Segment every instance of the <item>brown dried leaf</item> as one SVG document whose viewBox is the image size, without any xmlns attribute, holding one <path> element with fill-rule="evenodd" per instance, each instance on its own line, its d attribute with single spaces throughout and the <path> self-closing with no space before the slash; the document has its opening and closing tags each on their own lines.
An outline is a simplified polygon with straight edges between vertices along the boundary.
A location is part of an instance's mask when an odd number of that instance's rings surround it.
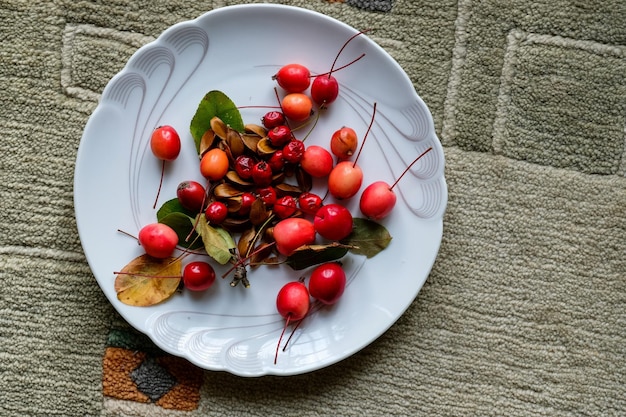
<svg viewBox="0 0 626 417">
<path fill-rule="evenodd" d="M 212 147 L 215 141 L 215 135 L 213 131 L 211 130 L 207 130 L 202 137 L 200 141 L 199 150 L 199 155 L 202 155 Z"/>
<path fill-rule="evenodd" d="M 234 129 L 228 128 L 226 140 L 229 146 L 233 158 L 236 158 L 244 153 L 245 149 L 245 145 L 242 138 L 241 134 Z"/>
<path fill-rule="evenodd" d="M 213 195 L 217 198 L 223 198 L 225 199 L 233 197 L 240 196 L 245 192 L 231 185 L 226 183 L 221 183 L 213 188 Z"/>
<path fill-rule="evenodd" d="M 267 131 L 263 126 L 256 124 L 246 124 L 244 127 L 245 132 L 250 134 L 254 134 L 260 138 L 264 137 L 267 135 Z"/>
<path fill-rule="evenodd" d="M 275 186 L 276 190 L 279 195 L 283 196 L 287 195 L 288 196 L 296 197 L 300 196 L 303 192 L 301 188 L 287 183 L 280 183 Z"/>
<path fill-rule="evenodd" d="M 251 246 L 255 239 L 256 233 L 256 229 L 253 227 L 241 233 L 238 243 L 238 251 L 241 256 L 244 257 L 248 256 Z"/>
<path fill-rule="evenodd" d="M 278 258 L 274 256 L 271 256 L 274 248 L 274 244 L 266 243 L 261 243 L 254 251 L 254 255 L 251 256 L 249 262 L 250 262 L 250 266 L 254 267 L 260 265 L 274 264 L 278 262 Z"/>
<path fill-rule="evenodd" d="M 215 133 L 218 137 L 224 140 L 227 138 L 228 130 L 229 129 L 227 125 L 218 117 L 214 117 L 210 120 L 210 124 L 211 128 Z"/>
<path fill-rule="evenodd" d="M 256 154 L 258 150 L 258 144 L 262 139 L 263 138 L 256 135 L 244 134 L 243 136 L 242 134 L 242 139 L 246 147 Z"/>
<path fill-rule="evenodd" d="M 228 212 L 233 214 L 238 213 L 242 206 L 242 197 L 240 196 L 235 196 L 237 197 L 233 197 L 226 199 L 220 200 L 222 201 L 227 205 L 228 211 Z"/>
<path fill-rule="evenodd" d="M 234 233 L 241 232 L 249 228 L 251 223 L 249 218 L 239 218 L 227 217 L 221 225 L 225 229 L 231 232 L 236 232 Z"/>
<path fill-rule="evenodd" d="M 266 137 L 262 139 L 257 143 L 257 154 L 262 157 L 265 156 L 270 156 L 278 150 L 274 147 L 273 147 L 269 139 L 269 138 Z"/>
<path fill-rule="evenodd" d="M 311 191 L 313 183 L 312 176 L 305 171 L 301 168 L 297 168 L 295 173 L 297 182 L 302 192 L 306 192 Z"/>
<path fill-rule="evenodd" d="M 225 179 L 234 184 L 241 187 L 251 187 L 255 184 L 253 182 L 242 179 L 237 173 L 236 171 L 232 170 L 227 172 Z"/>
<path fill-rule="evenodd" d="M 144 254 L 134 259 L 121 270 L 116 276 L 114 287 L 118 298 L 122 303 L 133 306 L 149 306 L 157 304 L 169 298 L 175 293 L 179 286 L 181 280 L 182 270 L 182 262 L 176 258 L 157 259 Z"/>
<path fill-rule="evenodd" d="M 253 225 L 259 225 L 263 223 L 268 219 L 271 214 L 271 210 L 268 210 L 264 202 L 260 198 L 255 200 L 252 204 L 250 214 L 250 220 Z"/>
</svg>

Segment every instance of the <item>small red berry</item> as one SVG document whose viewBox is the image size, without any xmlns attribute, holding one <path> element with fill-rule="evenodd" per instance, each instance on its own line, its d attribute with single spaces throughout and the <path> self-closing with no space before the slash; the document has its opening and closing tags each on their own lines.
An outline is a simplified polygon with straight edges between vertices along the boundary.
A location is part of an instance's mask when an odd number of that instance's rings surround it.
<svg viewBox="0 0 626 417">
<path fill-rule="evenodd" d="M 275 203 L 277 199 L 277 195 L 276 191 L 273 187 L 269 186 L 265 187 L 258 190 L 259 198 L 264 202 L 267 207 L 272 207 Z"/>
<path fill-rule="evenodd" d="M 252 170 L 252 179 L 255 184 L 259 186 L 266 186 L 271 184 L 273 176 L 272 170 L 269 164 L 265 161 L 258 161 L 254 166 Z"/>
<path fill-rule="evenodd" d="M 251 210 L 252 205 L 256 199 L 256 198 L 252 193 L 248 192 L 244 192 L 241 196 L 241 205 L 237 213 L 238 214 L 242 216 L 245 216 L 249 214 Z"/>
<path fill-rule="evenodd" d="M 205 214 L 206 219 L 209 223 L 216 224 L 221 224 L 225 220 L 228 215 L 228 209 L 226 205 L 222 202 L 218 201 L 214 201 L 209 204 L 206 209 Z"/>
<path fill-rule="evenodd" d="M 150 143 L 151 149 L 154 155 L 159 159 L 165 161 L 171 161 L 177 158 L 181 149 L 181 143 L 180 138 L 176 130 L 172 126 L 167 125 L 156 128 L 152 133 Z"/>
<path fill-rule="evenodd" d="M 323 203 L 321 197 L 313 193 L 309 192 L 306 192 L 301 194 L 298 198 L 298 204 L 300 208 L 304 213 L 314 215 L 321 208 Z"/>
<path fill-rule="evenodd" d="M 285 145 L 283 149 L 283 159 L 288 162 L 294 164 L 300 162 L 303 157 L 305 149 L 304 143 L 300 140 L 294 139 Z"/>
<path fill-rule="evenodd" d="M 273 208 L 274 212 L 280 219 L 284 219 L 291 216 L 296 212 L 297 208 L 297 204 L 295 198 L 288 196 L 284 196 L 276 200 Z"/>
<path fill-rule="evenodd" d="M 288 126 L 284 125 L 279 125 L 270 130 L 267 135 L 270 142 L 274 147 L 278 148 L 282 147 L 294 138 L 293 137 L 291 130 Z"/>
<path fill-rule="evenodd" d="M 215 272 L 212 266 L 206 262 L 196 261 L 197 262 L 192 262 L 186 265 L 183 272 L 182 276 L 184 287 L 192 291 L 203 291 L 211 287 L 215 280 Z"/>
<path fill-rule="evenodd" d="M 234 166 L 236 172 L 240 178 L 245 179 L 250 179 L 252 176 L 252 172 L 255 162 L 255 161 L 252 157 L 245 155 L 241 155 L 236 158 Z"/>
<path fill-rule="evenodd" d="M 285 123 L 285 118 L 283 113 L 278 111 L 270 111 L 265 114 L 262 118 L 262 123 L 264 127 L 268 129 L 272 129 Z"/>
<path fill-rule="evenodd" d="M 276 150 L 272 155 L 267 161 L 270 166 L 273 173 L 277 173 L 283 170 L 285 163 L 285 161 L 283 157 L 283 151 L 281 150 Z"/>
</svg>

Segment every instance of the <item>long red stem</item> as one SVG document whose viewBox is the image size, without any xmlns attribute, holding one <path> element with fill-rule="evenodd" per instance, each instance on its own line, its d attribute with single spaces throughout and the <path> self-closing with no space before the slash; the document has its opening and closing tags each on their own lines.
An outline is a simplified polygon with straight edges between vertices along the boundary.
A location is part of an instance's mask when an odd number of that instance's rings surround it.
<svg viewBox="0 0 626 417">
<path fill-rule="evenodd" d="M 309 76 L 311 77 L 311 78 L 319 76 L 327 75 L 331 75 L 332 72 L 336 72 L 346 68 L 355 63 L 361 59 L 367 54 L 363 53 L 358 57 L 350 62 L 342 66 L 331 71 L 319 74 Z"/>
<path fill-rule="evenodd" d="M 296 325 L 292 331 L 284 346 L 282 350 L 285 351 L 286 351 L 288 345 L 293 336 L 297 329 L 304 320 L 307 317 L 310 310 L 311 309 L 309 309 L 302 319 L 298 321 Z"/>
<path fill-rule="evenodd" d="M 287 313 L 286 321 L 278 341 L 275 354 L 274 363 L 276 365 L 281 342 L 285 332 L 290 323 L 291 313 L 289 313 L 288 315 Z"/>
<path fill-rule="evenodd" d="M 164 276 L 152 275 L 136 273 L 119 271 L 116 271 L 112 274 L 119 275 L 130 275 L 138 277 L 151 278 L 181 278 L 181 276 L 180 275 L 174 276 Z"/>
<path fill-rule="evenodd" d="M 358 159 L 360 155 L 366 140 L 373 125 L 375 117 L 377 105 L 376 101 L 375 103 L 374 101 L 372 115 L 370 123 L 365 134 L 362 142 L 353 164 L 353 168 L 357 166 L 356 165 Z"/>
<path fill-rule="evenodd" d="M 162 161 L 161 174 L 160 181 L 156 197 L 153 205 L 153 209 L 156 208 L 156 207 L 160 193 L 162 186 L 164 178 L 165 165 L 166 161 L 164 160 Z"/>
<path fill-rule="evenodd" d="M 367 30 L 361 31 L 355 34 L 348 39 L 343 45 L 340 49 L 335 58 L 328 74 L 329 79 L 331 77 L 330 76 L 334 70 L 334 67 L 340 55 L 347 45 L 355 38 L 360 35 L 365 33 L 365 32 L 369 31 L 369 29 Z"/>
<path fill-rule="evenodd" d="M 429 148 L 417 157 L 402 173 L 391 186 L 389 190 L 392 190 L 400 180 L 410 169 L 413 165 L 425 155 L 432 150 L 432 147 L 429 147 Z"/>
</svg>

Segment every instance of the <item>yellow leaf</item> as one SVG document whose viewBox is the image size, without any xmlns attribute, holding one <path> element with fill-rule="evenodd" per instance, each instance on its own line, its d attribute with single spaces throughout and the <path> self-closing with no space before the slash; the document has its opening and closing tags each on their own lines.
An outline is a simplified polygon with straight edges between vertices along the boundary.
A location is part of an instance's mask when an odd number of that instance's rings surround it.
<svg viewBox="0 0 626 417">
<path fill-rule="evenodd" d="M 161 302 L 171 297 L 178 289 L 182 274 L 182 262 L 177 258 L 156 259 L 144 254 L 134 259 L 121 270 L 116 276 L 114 287 L 119 300 L 125 304 L 133 306 L 150 306 Z"/>
</svg>

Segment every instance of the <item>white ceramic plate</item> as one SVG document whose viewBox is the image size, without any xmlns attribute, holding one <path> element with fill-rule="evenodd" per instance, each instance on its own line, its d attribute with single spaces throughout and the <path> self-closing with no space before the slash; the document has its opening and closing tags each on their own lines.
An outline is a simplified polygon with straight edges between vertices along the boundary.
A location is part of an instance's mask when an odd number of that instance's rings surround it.
<svg viewBox="0 0 626 417">
<path fill-rule="evenodd" d="M 275 347 L 284 322 L 275 309 L 275 297 L 281 286 L 308 271 L 292 271 L 289 267 L 261 268 L 250 273 L 251 288 L 229 287 L 230 279 L 220 280 L 207 292 L 194 295 L 187 291 L 153 307 L 131 307 L 118 302 L 114 288 L 114 273 L 142 252 L 135 241 L 117 230 L 137 234 L 141 226 L 156 220 L 156 211 L 152 207 L 158 185 L 161 164 L 150 154 L 149 135 L 157 125 L 171 124 L 180 132 L 184 147 L 177 161 L 168 164 L 159 204 L 175 196 L 176 185 L 183 180 L 200 180 L 198 162 L 188 125 L 203 95 L 210 90 L 222 90 L 239 106 L 275 105 L 272 76 L 280 66 L 294 61 L 306 65 L 315 73 L 327 72 L 342 43 L 358 31 L 322 14 L 299 8 L 264 4 L 219 8 L 194 20 L 174 25 L 153 42 L 139 49 L 105 89 L 100 102 L 87 124 L 78 151 L 75 174 L 75 208 L 79 233 L 87 259 L 99 285 L 118 312 L 133 326 L 150 337 L 159 347 L 209 370 L 222 370 L 243 376 L 300 374 L 325 367 L 352 355 L 379 337 L 399 318 L 415 298 L 434 264 L 442 236 L 442 219 L 447 200 L 443 152 L 429 112 L 401 67 L 367 35 L 357 36 L 341 54 L 339 67 L 365 52 L 365 58 L 335 74 L 341 86 L 339 98 L 323 116 L 307 143 L 328 146 L 331 133 L 343 126 L 353 127 L 362 139 L 371 117 L 373 102 L 378 104 L 375 123 L 359 160 L 364 172 L 364 186 L 378 179 L 391 183 L 417 155 L 430 146 L 435 149 L 417 163 L 396 189 L 399 196 L 395 210 L 383 223 L 394 237 L 389 247 L 372 259 L 348 254 L 343 260 L 349 280 L 344 296 L 335 306 L 316 309 L 297 330 L 287 350 L 274 362 Z M 252 108 L 242 110 L 243 121 L 257 123 L 265 110 Z M 358 217 L 358 197 L 347 205 Z M 215 268 L 219 277 L 226 269 Z"/>
</svg>

